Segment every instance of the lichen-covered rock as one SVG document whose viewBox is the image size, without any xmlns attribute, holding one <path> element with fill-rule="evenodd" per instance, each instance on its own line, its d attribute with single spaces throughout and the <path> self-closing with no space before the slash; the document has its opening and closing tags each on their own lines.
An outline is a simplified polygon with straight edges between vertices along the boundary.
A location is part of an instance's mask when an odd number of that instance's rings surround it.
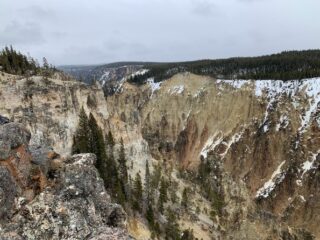
<svg viewBox="0 0 320 240">
<path fill-rule="evenodd" d="M 19 192 L 21 191 L 19 187 L 19 186 L 16 185 L 15 181 L 6 167 L 2 166 L 0 166 L 0 220 L 6 220 L 12 210 L 12 206 L 16 197 L 17 197 Z"/>
<path fill-rule="evenodd" d="M 52 148 L 45 146 L 30 146 L 30 151 L 32 155 L 32 161 L 31 159 L 32 164 L 39 166 L 44 174 L 47 174 L 51 166 L 52 161 L 60 157 L 56 152 L 54 152 Z"/>
<path fill-rule="evenodd" d="M 16 198 L 24 195 L 25 191 L 30 187 L 30 171 L 32 167 L 30 161 L 32 159 L 27 146 L 30 139 L 30 132 L 21 125 L 16 123 L 8 123 L 4 125 L 0 125 L 0 221 L 6 221 L 12 214 L 15 211 L 14 204 Z"/>
<path fill-rule="evenodd" d="M 91 154 L 80 154 L 72 157 L 66 161 L 64 168 L 59 175 L 59 179 L 55 179 L 56 184 L 47 188 L 37 196 L 29 204 L 21 200 L 16 206 L 18 212 L 6 223 L 1 226 L 0 234 L 0 238 L 6 239 L 6 236 L 13 236 L 18 233 L 17 240 L 19 236 L 23 239 L 127 239 L 127 233 L 125 229 L 126 223 L 126 215 L 121 206 L 116 204 L 112 204 L 110 198 L 105 189 L 103 182 L 94 166 L 96 159 L 95 155 Z"/>
<path fill-rule="evenodd" d="M 127 239 L 126 222 L 126 215 L 121 206 L 111 203 L 110 197 L 104 188 L 104 184 L 95 167 L 96 158 L 94 154 L 82 154 L 73 156 L 65 160 L 46 146 L 34 147 L 29 150 L 30 133 L 22 125 L 15 123 L 8 123 L 0 126 L 0 239 L 79 239 Z"/>
<path fill-rule="evenodd" d="M 4 74 L 0 74 L 0 114 L 15 122 L 19 122 L 29 129 L 32 134 L 30 144 L 38 146 L 50 146 L 62 156 L 66 156 L 70 154 L 72 143 L 72 138 L 78 123 L 78 116 L 82 106 L 88 115 L 91 112 L 94 115 L 100 126 L 105 124 L 105 122 L 108 117 L 108 113 L 105 102 L 105 98 L 102 89 L 97 86 L 89 86 L 78 81 L 74 81 L 59 77 L 46 81 L 40 76 L 34 76 L 27 78 Z"/>
<path fill-rule="evenodd" d="M 0 160 L 3 160 L 8 158 L 12 150 L 22 145 L 28 145 L 29 141 L 30 141 L 31 135 L 29 131 L 21 125 L 16 123 L 8 123 L 4 125 L 0 125 Z"/>
</svg>

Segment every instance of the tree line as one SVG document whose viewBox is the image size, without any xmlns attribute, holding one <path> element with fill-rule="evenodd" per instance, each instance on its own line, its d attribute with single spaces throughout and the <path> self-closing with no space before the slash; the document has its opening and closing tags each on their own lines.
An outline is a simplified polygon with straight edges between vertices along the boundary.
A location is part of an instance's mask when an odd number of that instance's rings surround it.
<svg viewBox="0 0 320 240">
<path fill-rule="evenodd" d="M 257 57 L 239 57 L 226 59 L 210 60 L 205 60 L 186 62 L 169 63 L 147 64 L 143 67 L 149 69 L 149 71 L 143 75 L 138 75 L 130 78 L 129 81 L 136 84 L 144 84 L 148 78 L 153 77 L 155 82 L 158 82 L 169 78 L 178 73 L 187 71 L 195 74 L 211 76 L 215 78 L 228 79 L 254 79 L 289 80 L 316 77 L 320 77 L 320 50 L 307 50 L 303 51 L 287 51 L 275 54 Z"/>
<path fill-rule="evenodd" d="M 10 74 L 23 75 L 31 76 L 32 75 L 42 75 L 46 78 L 52 76 L 56 69 L 53 65 L 50 65 L 45 57 L 43 59 L 43 65 L 41 66 L 35 59 L 31 57 L 27 57 L 27 56 L 17 51 L 11 46 L 10 47 L 6 46 L 0 53 L 0 70 Z"/>
</svg>

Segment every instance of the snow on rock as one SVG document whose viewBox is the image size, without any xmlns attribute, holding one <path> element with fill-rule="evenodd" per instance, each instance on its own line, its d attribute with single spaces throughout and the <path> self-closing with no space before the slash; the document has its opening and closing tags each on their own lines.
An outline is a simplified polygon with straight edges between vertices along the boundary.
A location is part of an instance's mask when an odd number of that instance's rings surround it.
<svg viewBox="0 0 320 240">
<path fill-rule="evenodd" d="M 115 92 L 117 93 L 121 93 L 123 90 L 123 88 L 122 88 L 125 81 L 125 79 L 122 79 L 119 83 L 114 89 Z"/>
<path fill-rule="evenodd" d="M 281 171 L 282 166 L 286 163 L 285 162 L 284 160 L 277 168 L 273 173 L 270 179 L 258 190 L 256 194 L 256 198 L 267 198 L 270 194 L 275 188 L 277 184 L 278 184 L 284 179 L 285 175 L 285 173 Z"/>
<path fill-rule="evenodd" d="M 201 96 L 205 91 L 205 89 L 203 86 L 201 89 L 196 92 L 193 96 L 193 98 L 197 98 Z"/>
<path fill-rule="evenodd" d="M 301 117 L 301 125 L 298 131 L 303 132 L 307 127 L 310 122 L 312 114 L 317 110 L 318 104 L 320 101 L 320 78 L 311 78 L 313 79 L 295 80 L 288 81 L 276 80 L 260 80 L 254 81 L 255 87 L 255 95 L 258 97 L 262 97 L 265 93 L 267 97 L 271 102 L 274 101 L 275 97 L 281 95 L 285 95 L 291 98 L 294 106 L 297 107 L 296 98 L 298 97 L 296 93 L 305 92 L 308 98 L 309 105 L 303 117 Z"/>
<path fill-rule="evenodd" d="M 320 151 L 318 153 L 312 154 L 312 155 L 311 159 L 306 161 L 302 164 L 302 168 L 303 172 L 302 173 L 302 178 L 304 174 L 308 171 L 315 168 L 314 166 L 313 166 L 315 162 L 317 159 L 317 157 Z"/>
<path fill-rule="evenodd" d="M 296 184 L 301 187 L 302 185 L 302 181 L 300 180 L 296 180 Z"/>
<path fill-rule="evenodd" d="M 117 93 L 121 93 L 123 90 L 123 85 L 126 81 L 132 77 L 140 75 L 143 75 L 149 71 L 148 69 L 141 69 L 137 71 L 125 77 L 124 77 L 120 80 L 118 85 L 114 87 L 114 91 Z M 102 83 L 105 84 L 105 81 Z M 108 72 L 104 73 L 107 74 L 107 73 Z M 109 75 L 108 73 L 107 77 Z"/>
<path fill-rule="evenodd" d="M 241 88 L 245 85 L 250 83 L 250 81 L 248 80 L 223 80 L 219 79 L 216 81 L 219 85 L 219 83 L 224 83 L 229 85 L 237 89 Z"/>
<path fill-rule="evenodd" d="M 216 139 L 217 134 L 213 136 L 208 139 L 203 148 L 201 151 L 200 155 L 204 157 L 205 158 L 207 158 L 208 152 L 209 152 L 215 149 L 215 147 L 219 145 L 222 141 L 223 139 L 222 135 L 221 137 Z"/>
<path fill-rule="evenodd" d="M 149 71 L 148 69 L 141 69 L 137 71 L 129 76 L 128 78 L 136 76 L 143 75 Z"/>
<path fill-rule="evenodd" d="M 299 88 L 300 84 L 301 86 L 302 81 L 298 80 L 289 81 L 275 80 L 258 80 L 256 81 L 255 82 L 255 94 L 258 98 L 259 97 L 263 96 L 263 92 L 267 94 L 268 98 L 274 97 L 279 94 L 283 94 L 290 95 L 295 94 Z"/>
<path fill-rule="evenodd" d="M 284 115 L 281 115 L 280 119 L 278 120 L 281 122 L 277 123 L 276 127 L 276 131 L 279 131 L 280 129 L 284 129 L 288 126 L 289 122 L 288 120 L 288 116 Z"/>
<path fill-rule="evenodd" d="M 244 130 L 241 131 L 241 132 L 234 134 L 228 143 L 224 143 L 226 142 L 223 143 L 227 146 L 225 152 L 220 155 L 223 157 L 224 157 L 228 152 L 230 148 L 233 144 L 238 142 L 241 138 L 244 132 Z"/>
<path fill-rule="evenodd" d="M 184 85 L 177 85 L 167 91 L 172 95 L 175 94 L 181 94 L 183 93 L 185 89 Z"/>
<path fill-rule="evenodd" d="M 263 131 L 266 132 L 270 129 L 267 124 L 268 119 L 269 111 L 275 101 L 277 96 L 285 95 L 291 98 L 294 106 L 297 108 L 298 104 L 296 101 L 297 93 L 304 92 L 307 96 L 309 105 L 305 113 L 301 118 L 301 125 L 298 132 L 303 132 L 308 127 L 313 113 L 317 110 L 320 99 L 320 78 L 311 78 L 313 79 L 295 80 L 288 81 L 276 80 L 258 80 L 254 81 L 254 92 L 255 96 L 259 97 L 266 96 L 269 101 L 267 107 L 264 119 L 261 125 L 263 127 Z M 249 82 L 248 80 L 218 80 L 217 83 L 223 82 L 231 85 L 236 88 L 240 88 Z M 288 124 L 288 118 L 280 119 L 280 123 L 276 127 L 277 132 L 283 125 L 284 129 Z"/>
<path fill-rule="evenodd" d="M 223 140 L 223 136 L 219 137 L 216 136 L 219 134 L 216 134 L 208 139 L 201 151 L 200 154 L 202 156 L 205 158 L 207 158 L 208 152 L 213 151 L 219 144 L 223 144 L 226 145 L 226 149 L 224 153 L 220 154 L 223 158 L 227 153 L 231 146 L 233 144 L 239 141 L 241 138 L 244 132 L 245 131 L 241 131 L 241 132 L 234 134 L 231 138 L 229 142 L 224 142 Z"/>
<path fill-rule="evenodd" d="M 312 114 L 317 110 L 318 104 L 320 101 L 320 81 L 319 83 L 320 79 L 316 82 L 313 82 L 313 84 L 307 85 L 306 93 L 309 98 L 309 108 L 305 113 L 305 114 L 301 119 L 301 126 L 299 130 L 302 131 L 304 131 L 308 124 L 309 124 Z"/>
<path fill-rule="evenodd" d="M 102 85 L 105 85 L 106 81 L 105 79 L 109 79 L 108 78 L 110 74 L 110 71 L 105 71 L 103 75 L 100 77 L 99 81 L 102 82 Z"/>
<path fill-rule="evenodd" d="M 299 196 L 302 202 L 306 202 L 306 201 L 304 197 L 305 196 L 300 195 Z"/>
<path fill-rule="evenodd" d="M 263 126 L 263 130 L 265 133 L 269 131 L 269 125 L 267 124 Z"/>
<path fill-rule="evenodd" d="M 161 87 L 162 82 L 154 82 L 154 78 L 150 78 L 146 80 L 148 81 L 147 82 L 151 89 L 151 93 L 150 98 L 152 98 L 154 92 L 159 90 Z"/>
</svg>

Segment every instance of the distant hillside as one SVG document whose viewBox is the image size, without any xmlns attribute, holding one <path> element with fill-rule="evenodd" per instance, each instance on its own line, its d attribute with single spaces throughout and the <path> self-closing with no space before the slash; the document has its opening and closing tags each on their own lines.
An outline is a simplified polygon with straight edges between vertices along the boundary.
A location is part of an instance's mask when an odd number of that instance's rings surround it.
<svg viewBox="0 0 320 240">
<path fill-rule="evenodd" d="M 121 73 L 115 75 L 113 74 L 109 76 L 113 79 L 108 79 L 108 72 L 112 71 L 113 72 L 123 72 L 119 69 L 126 67 L 130 67 L 134 66 L 140 68 L 143 66 L 148 65 L 148 66 L 153 64 L 154 63 L 138 62 L 117 62 L 113 63 L 98 65 L 70 65 L 60 66 L 57 68 L 73 76 L 79 80 L 80 80 L 89 84 L 93 82 L 95 80 L 103 82 L 103 81 L 116 80 L 121 80 L 122 77 L 124 77 Z"/>
<path fill-rule="evenodd" d="M 128 81 L 139 84 L 143 83 L 149 78 L 153 77 L 155 82 L 158 82 L 171 77 L 177 73 L 186 71 L 200 75 L 208 75 L 216 78 L 227 79 L 279 79 L 286 80 L 307 78 L 320 76 L 320 50 L 306 50 L 302 51 L 287 51 L 276 54 L 254 57 L 237 57 L 225 59 L 209 60 L 202 60 L 186 62 L 171 62 L 167 63 L 147 62 L 119 62 L 102 65 L 76 66 L 61 66 L 60 69 L 68 73 L 85 82 L 89 83 L 95 80 L 103 82 L 108 81 L 120 81 L 126 74 L 131 75 L 132 71 L 144 68 L 150 70 L 143 74 L 133 75 Z M 128 70 L 121 69 L 130 67 Z M 116 73 L 110 75 L 109 72 Z"/>
<path fill-rule="evenodd" d="M 278 79 L 287 80 L 307 78 L 320 76 L 320 50 L 308 50 L 304 51 L 289 51 L 270 55 L 255 57 L 241 57 L 225 59 L 211 60 L 205 60 L 186 62 L 153 64 L 143 66 L 149 70 L 145 75 L 137 75 L 131 78 L 131 82 L 138 83 L 144 83 L 146 79 L 153 77 L 156 82 L 169 78 L 176 74 L 176 73 L 188 71 L 200 75 L 208 75 L 216 78 L 229 79 Z"/>
</svg>

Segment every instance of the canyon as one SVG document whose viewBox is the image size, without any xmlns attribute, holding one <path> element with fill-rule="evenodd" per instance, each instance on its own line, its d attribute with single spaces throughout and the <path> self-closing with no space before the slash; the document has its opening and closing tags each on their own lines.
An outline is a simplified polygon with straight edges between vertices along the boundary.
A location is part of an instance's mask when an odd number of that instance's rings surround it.
<svg viewBox="0 0 320 240">
<path fill-rule="evenodd" d="M 53 199 L 70 210 L 69 219 L 84 217 L 77 210 L 78 201 L 76 189 L 83 188 L 83 194 L 93 201 L 87 204 L 100 213 L 91 217 L 101 225 L 101 229 L 92 229 L 84 223 L 67 222 L 69 227 L 62 235 L 81 239 L 92 231 L 98 239 L 100 233 L 113 231 L 125 239 L 127 228 L 132 238 L 149 239 L 151 234 L 143 218 L 129 216 L 127 221 L 121 207 L 110 202 L 109 197 L 93 199 L 97 193 L 89 188 L 72 182 L 72 171 L 82 179 L 91 179 L 88 175 L 97 174 L 93 168 L 94 155 L 70 156 L 73 136 L 78 124 L 78 116 L 82 106 L 87 114 L 92 113 L 105 134 L 111 131 L 116 141 L 123 139 L 131 177 L 138 172 L 144 175 L 146 162 L 150 161 L 152 170 L 161 165 L 169 177 L 175 180 L 177 196 L 181 198 L 184 187 L 192 188 L 189 212 L 179 215 L 179 225 L 181 229 L 193 229 L 194 236 L 200 239 L 320 239 L 320 229 L 317 224 L 320 219 L 320 130 L 320 78 L 297 80 L 226 80 L 185 72 L 176 74 L 164 81 L 157 82 L 151 77 L 143 84 L 134 84 L 127 81 L 132 74 L 141 74 L 141 68 L 113 71 L 122 75 L 114 81 L 99 81 L 90 85 L 66 77 L 59 72 L 45 81 L 41 76 L 25 77 L 0 72 L 0 115 L 11 121 L 1 126 L 1 136 L 15 135 L 6 133 L 8 125 L 20 124 L 16 129 L 24 129 L 21 134 L 23 141 L 8 147 L 1 137 L 1 169 L 22 169 L 19 177 L 10 172 L 3 176 L 19 186 L 19 191 L 9 197 L 15 206 L 9 205 L 5 208 L 14 211 L 6 217 L 21 227 L 21 211 L 52 207 L 49 199 Z M 218 189 L 224 202 L 220 213 L 212 216 L 207 211 L 211 205 L 202 195 L 197 184 L 188 177 L 188 173 L 196 172 L 203 161 L 211 162 L 216 169 L 210 176 L 210 184 Z M 37 190 L 30 191 L 30 183 L 23 179 L 29 177 L 32 163 L 41 149 L 41 154 L 50 155 L 48 162 L 58 161 L 63 167 L 58 178 L 60 185 L 47 178 L 47 170 L 39 167 L 36 180 Z M 103 222 L 104 214 L 110 217 L 113 208 L 121 220 L 114 225 L 119 228 L 115 230 Z M 24 234 L 46 238 L 43 232 L 32 232 L 32 220 L 24 220 Z M 72 201 L 66 203 L 61 193 L 53 192 L 55 188 L 65 188 Z M 9 227 L 1 225 L 0 236 L 5 238 L 13 234 Z M 100 182 L 91 181 L 89 185 L 97 185 L 98 190 L 107 195 Z M 74 224 L 85 230 L 77 236 L 72 231 Z M 13 160 L 15 155 L 22 155 L 23 161 Z M 7 167 L 11 161 L 18 162 L 14 168 Z M 111 208 L 101 210 L 101 204 Z M 48 223 L 54 233 L 54 223 Z"/>
</svg>

